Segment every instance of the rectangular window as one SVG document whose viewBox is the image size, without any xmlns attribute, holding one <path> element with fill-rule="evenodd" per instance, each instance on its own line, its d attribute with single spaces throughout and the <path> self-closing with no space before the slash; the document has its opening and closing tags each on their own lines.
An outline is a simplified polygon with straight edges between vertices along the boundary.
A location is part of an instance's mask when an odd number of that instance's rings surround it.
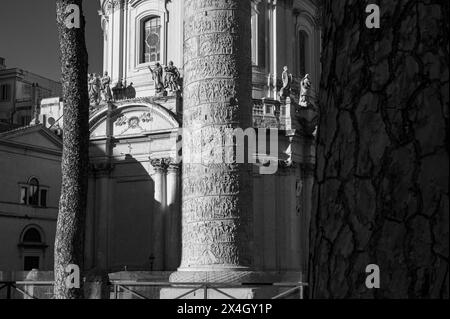
<svg viewBox="0 0 450 319">
<path fill-rule="evenodd" d="M 0 101 L 9 101 L 10 99 L 10 85 L 8 84 L 4 84 L 0 86 Z"/>
<path fill-rule="evenodd" d="M 27 204 L 27 197 L 28 191 L 28 187 L 23 186 L 21 187 L 20 188 L 20 204 L 25 205 Z"/>
<path fill-rule="evenodd" d="M 47 207 L 47 191 L 46 189 L 42 189 L 40 192 L 40 206 L 43 207 Z"/>
<path fill-rule="evenodd" d="M 31 185 L 29 188 L 29 196 L 28 201 L 29 205 L 32 205 L 37 206 L 39 203 L 38 198 L 39 200 L 39 187 L 34 185 Z"/>
<path fill-rule="evenodd" d="M 161 52 L 160 48 L 161 40 L 161 17 L 153 16 L 143 22 L 143 28 L 142 32 L 143 36 L 142 43 L 142 48 L 143 46 L 141 61 L 142 63 L 155 62 L 160 61 L 161 57 Z"/>
<path fill-rule="evenodd" d="M 24 271 L 30 271 L 34 269 L 38 269 L 40 268 L 39 261 L 40 263 L 40 259 L 39 256 L 25 256 L 24 259 Z"/>
</svg>

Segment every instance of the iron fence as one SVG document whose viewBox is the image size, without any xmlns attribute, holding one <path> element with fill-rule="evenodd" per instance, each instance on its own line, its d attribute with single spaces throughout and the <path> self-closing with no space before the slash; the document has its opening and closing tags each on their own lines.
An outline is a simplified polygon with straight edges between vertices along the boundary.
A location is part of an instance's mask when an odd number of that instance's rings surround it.
<svg viewBox="0 0 450 319">
<path fill-rule="evenodd" d="M 192 282 L 188 283 L 153 282 L 147 281 L 133 281 L 113 280 L 108 283 L 110 290 L 110 299 L 121 299 L 121 293 L 128 293 L 130 297 L 141 299 L 156 299 L 145 295 L 142 291 L 135 291 L 141 289 L 155 289 L 158 293 L 164 288 L 173 289 L 172 299 L 182 299 L 198 292 L 202 292 L 203 299 L 209 299 L 209 292 L 213 292 L 225 299 L 239 299 L 235 296 L 229 290 L 238 289 L 271 289 L 277 292 L 269 299 L 281 299 L 288 298 L 303 299 L 305 289 L 309 284 L 300 282 L 296 283 L 240 283 L 236 284 L 218 283 L 204 283 L 206 282 L 196 283 Z M 34 293 L 34 289 L 44 287 L 53 289 L 54 281 L 0 281 L 0 299 L 39 299 Z M 54 298 L 50 295 L 48 299 Z M 179 291 L 177 296 L 176 290 Z M 16 293 L 20 298 L 17 298 Z"/>
</svg>

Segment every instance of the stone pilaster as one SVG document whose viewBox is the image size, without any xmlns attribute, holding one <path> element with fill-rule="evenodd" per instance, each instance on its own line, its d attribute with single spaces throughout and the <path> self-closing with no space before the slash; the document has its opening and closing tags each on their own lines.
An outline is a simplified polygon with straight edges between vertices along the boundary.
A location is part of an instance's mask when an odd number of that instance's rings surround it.
<svg viewBox="0 0 450 319">
<path fill-rule="evenodd" d="M 182 248 L 182 262 L 179 271 L 222 271 L 249 270 L 252 265 L 252 229 L 251 225 L 252 213 L 252 185 L 251 166 L 247 164 L 224 164 L 224 154 L 233 154 L 234 143 L 228 143 L 226 128 L 246 128 L 251 126 L 251 115 L 252 105 L 251 94 L 250 1 L 234 0 L 186 0 L 185 4 L 184 53 L 185 62 L 184 105 L 184 126 L 192 129 L 192 142 L 183 140 L 183 150 L 200 157 L 198 161 L 183 157 Z"/>
</svg>

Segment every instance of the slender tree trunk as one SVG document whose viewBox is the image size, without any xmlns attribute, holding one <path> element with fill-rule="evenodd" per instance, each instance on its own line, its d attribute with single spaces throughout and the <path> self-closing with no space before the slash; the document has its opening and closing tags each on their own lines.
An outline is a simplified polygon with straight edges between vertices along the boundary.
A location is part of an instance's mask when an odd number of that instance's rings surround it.
<svg viewBox="0 0 450 319">
<path fill-rule="evenodd" d="M 57 22 L 59 33 L 64 104 L 63 152 L 62 161 L 62 185 L 55 243 L 55 299 L 71 299 L 83 297 L 82 289 L 70 288 L 66 287 L 66 277 L 65 268 L 70 264 L 76 264 L 83 270 L 83 242 L 87 195 L 88 173 L 88 160 L 89 129 L 88 127 L 89 103 L 87 87 L 87 78 L 88 58 L 85 43 L 84 27 L 85 23 L 82 13 L 82 0 L 56 0 Z M 68 15 L 66 11 L 67 6 L 73 4 L 80 7 L 80 27 L 68 28 L 65 22 Z"/>
<path fill-rule="evenodd" d="M 321 119 L 318 138 L 317 163 L 316 205 L 311 226 L 311 259 L 310 276 L 312 298 L 440 298 L 449 296 L 449 217 L 448 196 L 449 134 L 448 117 L 449 95 L 449 1 L 429 0 L 375 1 L 381 8 L 381 29 L 367 29 L 365 22 L 367 1 L 323 0 L 323 70 L 320 91 Z M 366 267 L 371 263 L 380 267 L 380 289 L 367 289 L 366 284 Z"/>
</svg>

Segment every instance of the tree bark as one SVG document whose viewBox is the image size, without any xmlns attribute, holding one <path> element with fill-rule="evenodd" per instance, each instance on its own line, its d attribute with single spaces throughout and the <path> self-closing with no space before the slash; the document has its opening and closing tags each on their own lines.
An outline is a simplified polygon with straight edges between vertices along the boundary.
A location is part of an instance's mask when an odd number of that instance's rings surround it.
<svg viewBox="0 0 450 319">
<path fill-rule="evenodd" d="M 316 202 L 311 227 L 310 291 L 313 298 L 444 298 L 449 296 L 449 231 L 448 194 L 449 136 L 448 117 L 449 95 L 448 69 L 449 63 L 449 5 L 447 1 L 431 0 L 377 1 L 381 10 L 381 29 L 369 29 L 365 26 L 367 1 L 327 1 L 322 2 L 323 16 L 323 29 L 322 76 L 320 91 L 321 118 L 318 139 L 315 197 Z M 366 267 L 370 263 L 381 267 L 381 289 L 367 289 L 366 284 Z"/>
<path fill-rule="evenodd" d="M 86 48 L 84 31 L 85 23 L 82 11 L 82 0 L 56 0 L 57 24 L 59 34 L 64 105 L 63 151 L 62 160 L 62 184 L 55 243 L 55 262 L 54 266 L 55 276 L 55 299 L 74 299 L 83 297 L 83 289 L 69 288 L 65 285 L 68 274 L 64 273 L 67 265 L 74 264 L 79 266 L 83 271 L 83 244 L 87 196 L 88 174 L 88 161 L 89 129 L 88 125 L 89 111 L 89 103 L 87 85 L 88 56 Z M 67 15 L 66 10 L 67 6 L 73 4 L 80 7 L 80 28 L 68 28 L 65 23 Z"/>
</svg>

